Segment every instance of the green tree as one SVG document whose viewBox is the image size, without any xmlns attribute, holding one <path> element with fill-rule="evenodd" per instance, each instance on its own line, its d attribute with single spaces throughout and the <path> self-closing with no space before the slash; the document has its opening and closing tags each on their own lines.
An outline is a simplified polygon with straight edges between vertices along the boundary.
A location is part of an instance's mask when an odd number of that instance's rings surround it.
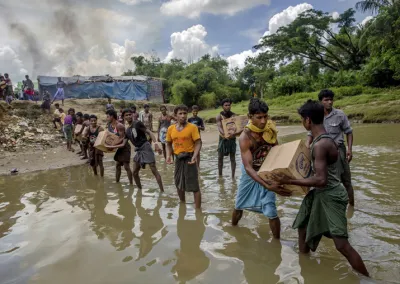
<svg viewBox="0 0 400 284">
<path fill-rule="evenodd" d="M 379 12 L 380 9 L 384 7 L 388 7 L 394 5 L 394 4 L 396 0 L 365 0 L 356 3 L 356 9 L 361 11 L 362 12 L 370 12 L 375 13 Z"/>
<path fill-rule="evenodd" d="M 186 79 L 181 79 L 174 84 L 172 88 L 172 101 L 170 101 L 174 104 L 184 104 L 188 106 L 192 106 L 197 100 L 197 94 L 196 85 L 192 82 Z"/>
<path fill-rule="evenodd" d="M 365 62 L 368 54 L 364 52 L 359 48 L 356 36 L 357 25 L 355 26 L 354 10 L 350 9 L 341 14 L 338 19 L 333 19 L 333 17 L 326 12 L 311 9 L 300 14 L 291 24 L 282 27 L 274 34 L 263 37 L 261 44 L 254 47 L 259 49 L 264 48 L 270 48 L 272 52 L 280 61 L 289 60 L 295 57 L 318 63 L 324 67 L 335 71 L 353 69 L 360 69 Z M 336 25 L 341 29 L 338 33 L 334 31 L 332 25 Z"/>
</svg>

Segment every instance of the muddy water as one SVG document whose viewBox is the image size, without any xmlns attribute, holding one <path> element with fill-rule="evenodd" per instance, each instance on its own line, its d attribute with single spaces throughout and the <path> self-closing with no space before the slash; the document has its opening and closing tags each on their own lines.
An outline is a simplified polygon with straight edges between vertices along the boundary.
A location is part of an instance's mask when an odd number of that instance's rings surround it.
<svg viewBox="0 0 400 284">
<path fill-rule="evenodd" d="M 215 147 L 202 151 L 201 178 L 204 205 L 202 213 L 193 210 L 192 197 L 188 197 L 188 204 L 180 206 L 172 183 L 172 168 L 161 162 L 159 166 L 166 188 L 166 194 L 160 194 L 149 168 L 142 172 L 143 191 L 128 186 L 126 176 L 121 185 L 113 182 L 114 170 L 112 162 L 106 164 L 106 176 L 104 180 L 94 177 L 89 169 L 83 166 L 32 174 L 0 178 L 0 283 L 227 283 L 399 283 L 400 275 L 400 144 L 400 125 L 363 125 L 356 127 L 354 154 L 352 169 L 355 188 L 356 206 L 354 211 L 348 212 L 350 241 L 364 258 L 373 280 L 362 278 L 351 270 L 347 262 L 335 249 L 331 240 L 323 239 L 318 251 L 307 256 L 299 256 L 295 231 L 290 228 L 302 199 L 298 198 L 278 198 L 279 212 L 282 223 L 282 241 L 273 240 L 265 217 L 252 213 L 246 213 L 238 228 L 233 228 L 229 224 L 240 172 L 234 181 L 229 176 L 229 169 L 225 170 L 223 179 L 218 179 Z M 302 136 L 285 137 L 288 141 Z"/>
</svg>

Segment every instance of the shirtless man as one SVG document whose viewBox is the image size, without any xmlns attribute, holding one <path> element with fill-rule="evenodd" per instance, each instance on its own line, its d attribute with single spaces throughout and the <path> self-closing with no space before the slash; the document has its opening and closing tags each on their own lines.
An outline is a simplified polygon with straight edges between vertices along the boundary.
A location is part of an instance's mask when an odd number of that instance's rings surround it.
<svg viewBox="0 0 400 284">
<path fill-rule="evenodd" d="M 243 210 L 247 210 L 264 214 L 269 220 L 269 224 L 274 238 L 280 239 L 280 221 L 276 206 L 276 193 L 283 196 L 290 196 L 292 192 L 285 189 L 277 183 L 272 181 L 265 181 L 259 177 L 257 173 L 272 147 L 278 145 L 277 134 L 275 123 L 268 119 L 268 107 L 266 103 L 256 98 L 250 100 L 248 110 L 249 122 L 239 139 L 240 150 L 243 163 L 241 170 L 242 174 L 239 185 L 236 198 L 235 208 L 232 214 L 232 225 L 236 226 L 242 217 Z"/>
<path fill-rule="evenodd" d="M 282 185 L 286 184 L 311 187 L 311 191 L 305 197 L 293 225 L 293 229 L 298 229 L 299 243 L 299 251 L 307 254 L 310 250 L 315 251 L 323 235 L 333 239 L 336 248 L 341 254 L 345 256 L 353 268 L 364 275 L 370 276 L 360 256 L 350 244 L 348 240 L 346 210 L 348 199 L 348 195 L 337 173 L 340 169 L 337 164 L 339 156 L 338 146 L 326 130 L 324 126 L 324 106 L 318 102 L 309 100 L 299 110 L 305 130 L 311 131 L 313 142 L 310 147 L 311 151 L 312 167 L 314 175 L 306 179 L 292 179 L 285 176 L 277 176 L 276 178 Z"/>
<path fill-rule="evenodd" d="M 145 104 L 144 107 L 144 111 L 140 113 L 140 117 L 139 120 L 142 121 L 146 128 L 153 132 L 153 116 L 151 112 L 150 111 L 150 106 L 147 104 Z M 153 142 L 155 142 L 154 140 Z"/>
<path fill-rule="evenodd" d="M 226 139 L 222 124 L 222 120 L 230 118 L 236 115 L 231 111 L 231 107 L 232 101 L 229 99 L 224 99 L 221 103 L 223 110 L 217 115 L 216 120 L 217 125 L 219 132 L 218 156 L 218 171 L 220 178 L 222 175 L 223 165 L 223 161 L 225 156 L 230 156 L 232 177 L 233 179 L 235 175 L 236 165 L 235 155 L 236 153 L 236 136 L 232 135 Z"/>
<path fill-rule="evenodd" d="M 172 117 L 168 114 L 166 106 L 162 106 L 160 107 L 161 115 L 159 119 L 158 129 L 157 134 L 158 132 L 158 141 L 161 142 L 164 156 L 164 157 L 166 161 L 166 137 L 168 129 L 171 124 L 171 121 Z"/>
</svg>

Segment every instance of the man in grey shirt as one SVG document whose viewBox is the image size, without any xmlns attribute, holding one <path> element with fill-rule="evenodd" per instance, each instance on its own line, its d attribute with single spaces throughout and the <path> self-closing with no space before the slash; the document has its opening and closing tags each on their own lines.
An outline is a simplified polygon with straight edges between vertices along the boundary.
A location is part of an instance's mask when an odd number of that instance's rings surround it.
<svg viewBox="0 0 400 284">
<path fill-rule="evenodd" d="M 319 94 L 319 100 L 323 105 L 325 110 L 324 127 L 330 136 L 338 146 L 339 152 L 339 158 L 337 163 L 338 167 L 338 173 L 340 176 L 342 182 L 348 193 L 350 206 L 354 206 L 354 192 L 351 181 L 351 175 L 349 163 L 351 162 L 352 158 L 353 132 L 349 120 L 343 111 L 333 108 L 334 93 L 330 90 L 322 90 Z M 308 133 L 307 146 L 309 147 L 313 140 L 311 133 Z M 343 133 L 346 134 L 348 147 L 346 150 L 345 142 Z"/>
</svg>

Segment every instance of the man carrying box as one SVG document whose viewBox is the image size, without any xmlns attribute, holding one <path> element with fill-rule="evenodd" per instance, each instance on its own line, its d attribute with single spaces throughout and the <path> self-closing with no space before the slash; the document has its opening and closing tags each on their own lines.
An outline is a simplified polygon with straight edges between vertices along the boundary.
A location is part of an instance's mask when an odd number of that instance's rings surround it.
<svg viewBox="0 0 400 284">
<path fill-rule="evenodd" d="M 311 187 L 315 187 L 305 197 L 293 225 L 293 229 L 298 229 L 299 239 L 299 250 L 303 253 L 307 253 L 311 250 L 315 252 L 322 237 L 325 236 L 333 239 L 337 250 L 345 256 L 353 268 L 364 275 L 368 276 L 368 272 L 360 256 L 349 243 L 347 229 L 346 209 L 348 200 L 348 196 L 338 176 L 337 172 L 339 169 L 337 163 L 339 156 L 337 145 L 324 128 L 324 107 L 319 102 L 310 100 L 299 109 L 303 125 L 310 132 L 315 139 L 311 145 L 311 151 L 312 167 L 314 172 L 314 176 L 304 179 L 291 179 L 285 176 L 276 176 L 275 178 L 282 184 L 286 184 Z"/>
<path fill-rule="evenodd" d="M 354 207 L 354 192 L 351 180 L 351 175 L 349 163 L 351 162 L 352 158 L 353 132 L 348 119 L 346 115 L 340 110 L 333 108 L 334 93 L 330 90 L 322 90 L 319 94 L 318 98 L 324 107 L 325 114 L 324 121 L 324 126 L 329 135 L 335 142 L 339 148 L 338 170 L 338 174 L 349 196 L 349 204 Z M 309 147 L 313 141 L 313 137 L 310 131 L 309 133 L 307 143 Z M 348 149 L 346 149 L 343 133 L 346 134 L 347 138 Z"/>
<path fill-rule="evenodd" d="M 236 150 L 236 134 L 231 135 L 227 138 L 224 132 L 222 121 L 226 119 L 230 118 L 236 115 L 231 111 L 231 106 L 232 102 L 231 99 L 225 99 L 220 103 L 223 109 L 220 113 L 216 118 L 216 121 L 219 132 L 218 157 L 218 170 L 219 176 L 222 176 L 223 162 L 225 156 L 230 156 L 232 176 L 234 178 L 236 167 L 236 162 L 235 158 Z"/>
<path fill-rule="evenodd" d="M 277 214 L 275 193 L 285 196 L 291 196 L 291 191 L 285 189 L 277 183 L 272 181 L 264 181 L 257 173 L 263 163 L 271 148 L 278 145 L 277 136 L 277 131 L 274 123 L 268 119 L 268 107 L 266 103 L 256 98 L 250 100 L 248 109 L 250 121 L 242 133 L 239 139 L 240 150 L 243 164 L 241 168 L 242 174 L 239 185 L 236 198 L 235 208 L 232 215 L 232 225 L 236 226 L 241 218 L 244 210 L 247 210 L 262 213 L 269 218 L 269 223 L 274 237 L 280 239 L 280 220 Z"/>
</svg>

